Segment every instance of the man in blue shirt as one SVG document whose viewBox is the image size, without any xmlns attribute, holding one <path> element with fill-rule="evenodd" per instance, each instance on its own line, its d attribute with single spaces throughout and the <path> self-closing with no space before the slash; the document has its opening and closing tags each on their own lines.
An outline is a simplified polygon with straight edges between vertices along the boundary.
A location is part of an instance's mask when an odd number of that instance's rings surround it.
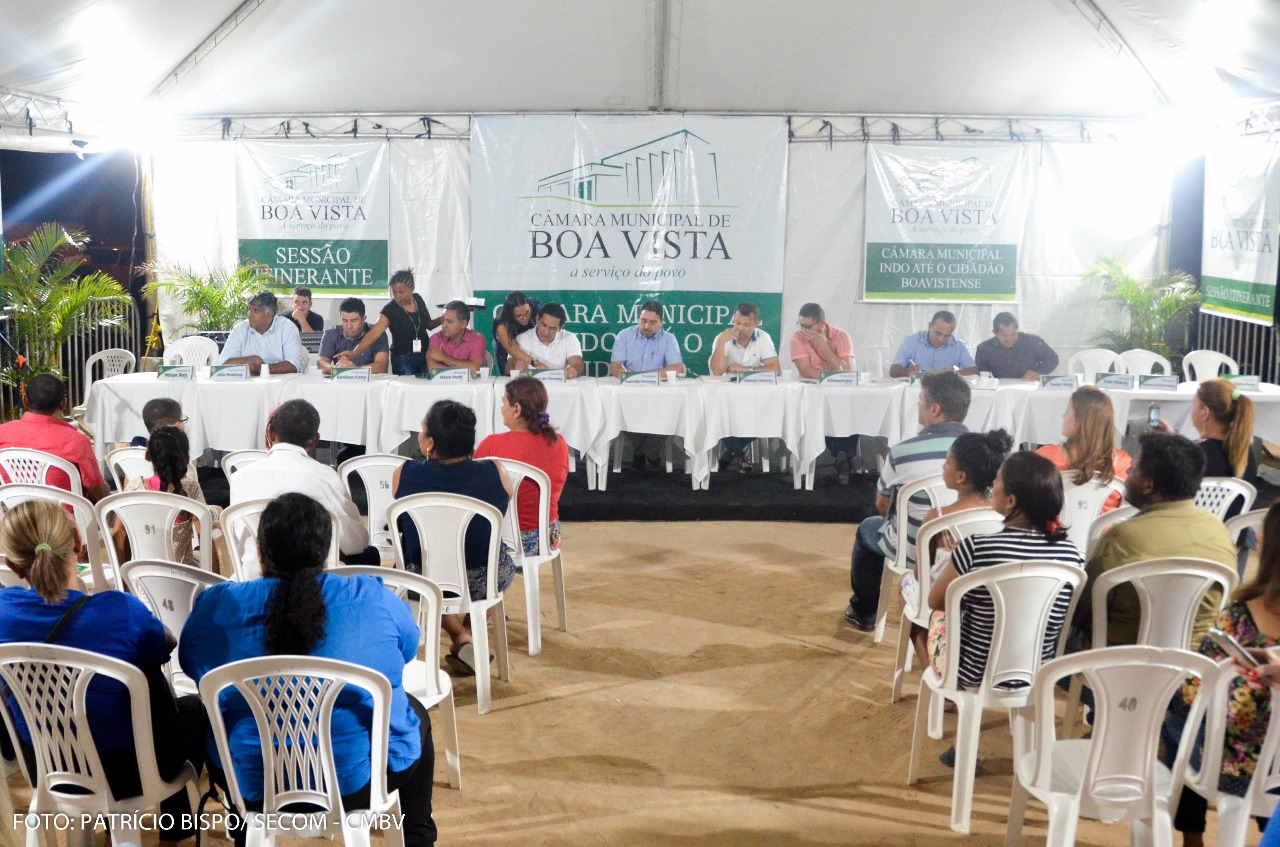
<svg viewBox="0 0 1280 847">
<path fill-rule="evenodd" d="M 230 365 L 247 364 L 252 375 L 258 376 L 264 367 L 269 374 L 301 373 L 304 367 L 304 354 L 298 329 L 290 319 L 278 315 L 275 295 L 264 291 L 249 299 L 247 320 L 238 323 L 231 332 L 221 354 L 219 364 Z"/>
<path fill-rule="evenodd" d="M 965 342 L 953 336 L 957 321 L 955 315 L 949 311 L 943 310 L 935 313 L 927 330 L 909 335 L 900 345 L 889 369 L 889 376 L 895 378 L 905 377 L 917 372 L 957 368 L 962 375 L 978 374 L 978 368 Z"/>
<path fill-rule="evenodd" d="M 657 371 L 660 380 L 668 373 L 684 374 L 685 368 L 677 340 L 674 335 L 662 329 L 664 311 L 659 300 L 650 300 L 642 305 L 637 326 L 627 328 L 617 334 L 611 356 L 610 375 L 617 378 L 624 372 L 635 373 Z M 638 472 L 644 471 L 646 456 L 654 467 L 659 463 L 666 435 L 627 433 L 634 445 L 632 468 Z"/>
</svg>

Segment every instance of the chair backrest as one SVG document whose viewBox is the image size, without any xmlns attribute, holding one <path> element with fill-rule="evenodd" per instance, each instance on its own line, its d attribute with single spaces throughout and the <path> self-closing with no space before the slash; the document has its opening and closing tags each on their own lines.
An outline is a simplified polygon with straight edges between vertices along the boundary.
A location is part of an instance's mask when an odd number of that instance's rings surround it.
<svg viewBox="0 0 1280 847">
<path fill-rule="evenodd" d="M 397 796 L 387 791 L 386 774 L 391 687 L 386 677 L 369 668 L 338 660 L 308 656 L 282 655 L 240 660 L 209 671 L 200 681 L 201 700 L 209 705 L 210 728 L 223 763 L 234 761 L 228 737 L 229 731 L 221 707 L 223 690 L 233 688 L 244 700 L 252 714 L 259 736 L 264 778 L 262 812 L 248 815 L 268 824 L 290 804 L 311 803 L 318 811 L 307 813 L 309 818 L 323 821 L 321 829 L 343 830 L 343 811 L 331 736 L 332 716 L 338 696 L 348 684 L 364 690 L 371 696 L 370 734 L 370 811 L 384 811 Z M 245 810 L 244 793 L 234 766 L 225 771 L 231 798 L 237 808 Z"/>
<path fill-rule="evenodd" d="M 185 337 L 165 347 L 163 360 L 165 365 L 182 365 L 207 366 L 216 362 L 219 354 L 218 345 L 212 339 L 197 335 Z"/>
<path fill-rule="evenodd" d="M 132 373 L 135 367 L 136 359 L 133 353 L 123 348 L 108 348 L 92 355 L 84 362 L 84 396 L 87 397 L 89 389 L 95 380 L 95 366 L 101 365 L 102 374 L 100 378 L 105 379 L 127 373 Z"/>
<path fill-rule="evenodd" d="M 170 560 L 175 557 L 174 546 L 175 524 L 184 512 L 190 514 L 199 523 L 198 548 L 197 555 L 201 569 L 212 572 L 212 535 L 213 513 L 207 505 L 179 494 L 153 491 L 127 491 L 108 496 L 96 504 L 99 528 L 105 537 L 110 537 L 112 517 L 118 517 L 123 525 L 130 544 L 130 559 L 149 559 Z M 108 553 L 114 567 L 118 570 L 123 563 L 114 545 L 108 545 Z"/>
<path fill-rule="evenodd" d="M 232 581 L 247 581 L 261 576 L 261 565 L 258 558 L 256 542 L 261 515 L 267 506 L 272 502 L 272 498 L 260 498 L 230 505 L 222 511 L 221 523 L 232 570 Z M 340 543 L 340 526 L 337 516 L 331 514 L 331 541 L 325 568 L 331 568 L 339 565 Z"/>
<path fill-rule="evenodd" d="M 123 491 L 126 480 L 131 478 L 146 479 L 154 475 L 154 469 L 150 461 L 146 459 L 147 448 L 130 446 L 114 449 L 108 453 L 105 460 L 117 491 Z"/>
<path fill-rule="evenodd" d="M 1187 380 L 1197 382 L 1217 378 L 1225 365 L 1227 374 L 1239 374 L 1239 366 L 1235 360 L 1229 356 L 1215 351 L 1207 350 L 1189 351 L 1183 358 L 1182 365 Z"/>
<path fill-rule="evenodd" d="M 1067 359 L 1066 374 L 1081 374 L 1084 378 L 1084 382 L 1093 383 L 1097 373 L 1113 372 L 1118 373 L 1128 373 L 1127 365 L 1122 357 L 1114 351 L 1102 348 L 1089 348 L 1075 353 Z"/>
<path fill-rule="evenodd" d="M 445 613 L 470 609 L 470 598 L 466 573 L 465 540 L 466 530 L 474 518 L 483 517 L 488 520 L 491 528 L 487 546 L 486 600 L 501 596 L 497 586 L 497 566 L 500 548 L 503 516 L 494 506 L 474 498 L 451 493 L 427 492 L 408 496 L 395 501 L 388 511 L 388 524 L 398 528 L 400 516 L 407 516 L 417 531 L 422 553 L 422 573 L 438 585 L 442 591 L 458 595 L 457 599 L 450 598 L 446 605 Z M 398 569 L 408 570 L 401 533 L 393 532 Z"/>
<path fill-rule="evenodd" d="M 1062 471 L 1062 481 L 1064 504 L 1060 519 L 1067 529 L 1069 539 L 1078 549 L 1083 550 L 1087 547 L 1090 529 L 1094 521 L 1100 517 L 1103 509 L 1113 492 L 1118 492 L 1123 497 L 1124 483 L 1115 477 L 1108 482 L 1102 482 L 1099 475 L 1080 485 L 1074 483 L 1076 471 Z"/>
<path fill-rule="evenodd" d="M 1239 538 L 1240 533 L 1246 529 L 1253 529 L 1256 534 L 1260 534 L 1268 509 L 1258 509 L 1248 511 L 1226 520 L 1225 525 L 1229 536 L 1233 541 Z"/>
<path fill-rule="evenodd" d="M 1209 560 L 1193 558 L 1158 558 L 1135 562 L 1106 571 L 1098 576 L 1092 588 L 1093 618 L 1093 645 L 1106 645 L 1108 618 L 1105 612 L 1108 595 L 1119 585 L 1130 584 L 1138 594 L 1141 612 L 1137 643 L 1148 646 L 1187 649 L 1197 645 L 1190 645 L 1192 627 L 1204 595 L 1218 585 L 1222 590 L 1221 606 L 1236 587 L 1239 578 L 1234 568 Z"/>
<path fill-rule="evenodd" d="M 199 593 L 208 587 L 228 581 L 223 576 L 191 566 L 165 560 L 133 560 L 121 566 L 121 577 L 130 592 L 143 599 L 152 611 L 175 637 L 179 637 Z"/>
<path fill-rule="evenodd" d="M 52 485 L 49 481 L 49 471 L 55 469 L 64 472 L 70 481 L 70 492 L 83 496 L 83 486 L 78 468 L 70 461 L 42 451 L 27 448 L 11 447 L 0 449 L 0 469 L 10 482 L 44 485 Z"/>
<path fill-rule="evenodd" d="M 1072 674 L 1083 674 L 1095 697 L 1095 715 L 1087 762 L 1078 772 L 1082 777 L 1081 798 L 1102 811 L 1105 820 L 1120 820 L 1139 804 L 1153 804 L 1158 795 L 1172 806 L 1176 803 L 1187 759 L 1195 745 L 1195 735 L 1208 698 L 1197 697 L 1192 705 L 1173 770 L 1173 781 L 1163 778 L 1159 761 L 1160 731 L 1171 698 L 1188 676 L 1198 677 L 1208 686 L 1217 681 L 1218 666 L 1206 656 L 1183 650 L 1145 646 L 1125 646 L 1090 650 L 1061 657 L 1045 664 L 1037 675 L 1032 701 L 1033 722 L 1031 768 L 1018 770 L 1025 783 L 1046 792 L 1053 790 L 1056 738 L 1054 693 L 1057 681 Z"/>
<path fill-rule="evenodd" d="M 86 586 L 92 591 L 115 589 L 119 587 L 117 572 L 114 567 L 104 568 L 101 539 L 95 506 L 85 498 L 62 489 L 41 485 L 12 483 L 0 487 L 0 514 L 5 514 L 19 503 L 33 499 L 50 501 L 70 509 L 84 544 L 92 579 L 92 586 Z"/>
<path fill-rule="evenodd" d="M 1084 552 L 1086 560 L 1091 556 L 1099 540 L 1105 532 L 1113 526 L 1138 514 L 1139 510 L 1136 506 L 1126 505 L 1102 514 L 1093 521 L 1089 527 L 1086 547 Z"/>
<path fill-rule="evenodd" d="M 1083 569 L 1072 563 L 1046 561 L 1013 562 L 985 567 L 960 576 L 948 585 L 945 598 L 946 621 L 962 622 L 961 602 L 964 595 L 983 588 L 991 597 L 994 613 L 993 629 L 981 689 L 984 701 L 1022 706 L 1030 694 L 1035 676 L 1041 665 L 1044 644 L 1055 605 L 1065 588 L 1070 591 L 1070 600 L 1058 638 L 1057 654 L 1061 655 L 1068 627 L 1086 575 Z M 959 651 L 949 652 L 943 685 L 952 689 L 958 687 Z M 949 633 L 950 644 L 959 645 L 959 627 L 955 627 L 955 641 Z"/>
<path fill-rule="evenodd" d="M 1167 358 L 1150 350 L 1138 349 L 1123 351 L 1120 355 L 1124 362 L 1129 373 L 1139 375 L 1147 375 L 1152 374 L 1153 370 L 1158 373 L 1168 375 L 1173 373 L 1172 365 Z"/>
<path fill-rule="evenodd" d="M 928 496 L 931 507 L 935 509 L 956 502 L 958 494 L 945 486 L 942 475 L 938 473 L 905 483 L 900 487 L 895 497 L 894 516 L 897 541 L 895 560 L 892 567 L 900 573 L 905 573 L 914 562 L 914 547 L 908 544 L 910 499 L 921 492 Z"/>
<path fill-rule="evenodd" d="M 1231 477 L 1204 477 L 1194 499 L 1195 505 L 1212 513 L 1221 520 L 1225 518 L 1226 513 L 1238 498 L 1243 498 L 1242 513 L 1250 510 L 1257 496 L 1257 490 L 1253 485 L 1243 480 Z"/>
<path fill-rule="evenodd" d="M 960 510 L 925 522 L 921 527 L 917 536 L 917 550 L 928 551 L 932 540 L 950 535 L 956 541 L 972 535 L 999 532 L 1003 526 L 1004 517 L 998 512 L 986 508 Z M 921 556 L 918 551 L 915 572 L 919 590 L 917 602 L 918 608 L 906 610 L 910 614 L 919 617 L 927 607 L 928 596 L 932 586 L 933 571 L 936 565 L 926 553 Z"/>
<path fill-rule="evenodd" d="M 517 562 L 522 561 L 525 555 L 520 533 L 519 497 L 517 495 L 521 483 L 527 480 L 538 488 L 538 497 L 537 518 L 539 530 L 539 556 L 547 556 L 551 555 L 549 525 L 551 482 L 548 474 L 535 466 L 517 460 L 502 458 L 494 459 L 504 469 L 510 481 L 513 495 L 510 499 L 504 522 L 504 538 L 510 539 L 516 551 Z"/>
<path fill-rule="evenodd" d="M 251 463 L 265 459 L 268 455 L 268 451 L 257 449 L 246 449 L 226 453 L 220 460 L 220 465 L 228 478 L 240 468 Z"/>
<path fill-rule="evenodd" d="M 387 509 L 395 499 L 392 484 L 392 478 L 395 470 L 407 461 L 406 457 L 387 453 L 376 453 L 356 457 L 343 462 L 336 468 L 349 497 L 353 495 L 350 474 L 356 474 L 362 482 L 366 495 L 370 537 L 372 544 L 390 547 L 392 532 L 386 523 Z"/>
</svg>

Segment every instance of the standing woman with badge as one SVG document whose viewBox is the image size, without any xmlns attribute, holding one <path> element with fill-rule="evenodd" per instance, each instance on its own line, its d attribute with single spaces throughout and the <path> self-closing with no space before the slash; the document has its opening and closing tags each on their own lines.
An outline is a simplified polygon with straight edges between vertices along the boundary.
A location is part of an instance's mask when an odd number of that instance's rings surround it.
<svg viewBox="0 0 1280 847">
<path fill-rule="evenodd" d="M 352 359 L 370 347 L 390 328 L 391 333 L 390 356 L 392 372 L 397 375 L 418 375 L 426 372 L 426 353 L 429 331 L 440 326 L 440 320 L 430 316 L 423 298 L 414 292 L 415 282 L 412 270 L 398 270 L 388 282 L 392 300 L 383 307 L 378 320 L 354 349 L 337 355 L 337 359 Z"/>
</svg>

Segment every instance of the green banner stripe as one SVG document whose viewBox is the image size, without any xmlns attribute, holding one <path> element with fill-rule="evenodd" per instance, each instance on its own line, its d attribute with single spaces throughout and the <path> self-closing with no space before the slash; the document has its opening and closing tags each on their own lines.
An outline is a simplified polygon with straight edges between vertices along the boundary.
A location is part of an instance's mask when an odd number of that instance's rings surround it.
<svg viewBox="0 0 1280 847">
<path fill-rule="evenodd" d="M 243 239 L 239 242 L 240 261 L 258 261 L 272 270 L 273 275 L 284 285 L 309 287 L 316 293 L 368 292 L 385 288 L 388 277 L 388 249 L 386 240 L 319 240 Z"/>
<path fill-rule="evenodd" d="M 1017 267 L 1017 244 L 969 244 L 868 242 L 866 246 L 864 299 L 941 300 L 1012 300 L 1016 295 Z"/>
<path fill-rule="evenodd" d="M 949 292 L 944 295 L 933 291 L 926 293 L 915 294 L 903 292 L 875 292 L 867 291 L 864 296 L 865 301 L 889 302 L 898 301 L 902 302 L 939 301 L 953 302 L 957 301 L 980 302 L 1014 302 L 1017 298 L 1016 292 L 1006 293 L 965 293 Z"/>
<path fill-rule="evenodd" d="M 1203 308 L 1210 311 L 1216 311 L 1233 315 L 1251 317 L 1270 324 L 1274 313 L 1276 288 L 1274 284 L 1239 280 L 1206 275 L 1202 277 Z"/>
</svg>

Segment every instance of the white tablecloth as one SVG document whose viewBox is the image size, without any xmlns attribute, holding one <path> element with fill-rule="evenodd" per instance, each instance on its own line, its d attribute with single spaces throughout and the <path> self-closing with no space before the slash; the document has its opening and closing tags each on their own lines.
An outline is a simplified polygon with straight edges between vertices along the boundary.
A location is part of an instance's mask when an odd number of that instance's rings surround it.
<svg viewBox="0 0 1280 847">
<path fill-rule="evenodd" d="M 793 456 L 799 456 L 804 429 L 801 398 L 803 385 L 797 382 L 781 382 L 775 385 L 736 384 L 724 378 L 710 377 L 697 380 L 702 391 L 706 418 L 701 447 L 708 455 L 708 465 L 717 455 L 719 442 L 723 437 L 780 438 Z"/>
<path fill-rule="evenodd" d="M 371 410 L 370 417 L 379 416 L 376 426 L 371 421 L 370 432 L 377 442 L 369 445 L 370 452 L 393 452 L 408 437 L 421 431 L 422 422 L 431 406 L 438 401 L 448 399 L 465 404 L 475 412 L 477 418 L 476 433 L 477 443 L 494 431 L 494 380 L 485 378 L 465 383 L 443 383 L 410 377 L 394 377 L 381 384 L 381 397 L 371 393 L 367 396 L 366 407 Z"/>
<path fill-rule="evenodd" d="M 887 382 L 870 385 L 846 387 L 805 384 L 801 386 L 801 406 L 802 432 L 795 477 L 796 488 L 800 486 L 802 475 L 807 476 L 806 489 L 812 490 L 814 482 L 814 468 L 817 458 L 825 449 L 825 436 L 846 436 L 856 434 L 886 437 L 891 444 L 901 440 L 903 398 L 906 388 L 904 383 Z"/>
<path fill-rule="evenodd" d="M 681 379 L 676 384 L 662 383 L 654 386 L 622 385 L 616 377 L 597 379 L 603 414 L 603 426 L 592 450 L 588 470 L 598 472 L 599 490 L 604 490 L 607 484 L 609 445 L 621 432 L 649 433 L 679 437 L 688 458 L 694 489 L 705 487 L 709 473 L 709 464 L 705 444 L 705 420 L 702 390 L 697 379 Z"/>
<path fill-rule="evenodd" d="M 96 454 L 103 460 L 115 442 L 130 442 L 135 436 L 145 436 L 147 432 L 142 420 L 142 408 L 149 400 L 160 397 L 167 397 L 178 401 L 190 419 L 197 408 L 198 381 L 158 380 L 155 373 L 130 373 L 93 382 L 85 402 L 85 425 L 93 433 Z M 203 453 L 205 447 L 203 429 L 193 420 L 188 420 L 187 431 L 193 457 Z M 261 432 L 256 443 L 261 444 Z"/>
</svg>

